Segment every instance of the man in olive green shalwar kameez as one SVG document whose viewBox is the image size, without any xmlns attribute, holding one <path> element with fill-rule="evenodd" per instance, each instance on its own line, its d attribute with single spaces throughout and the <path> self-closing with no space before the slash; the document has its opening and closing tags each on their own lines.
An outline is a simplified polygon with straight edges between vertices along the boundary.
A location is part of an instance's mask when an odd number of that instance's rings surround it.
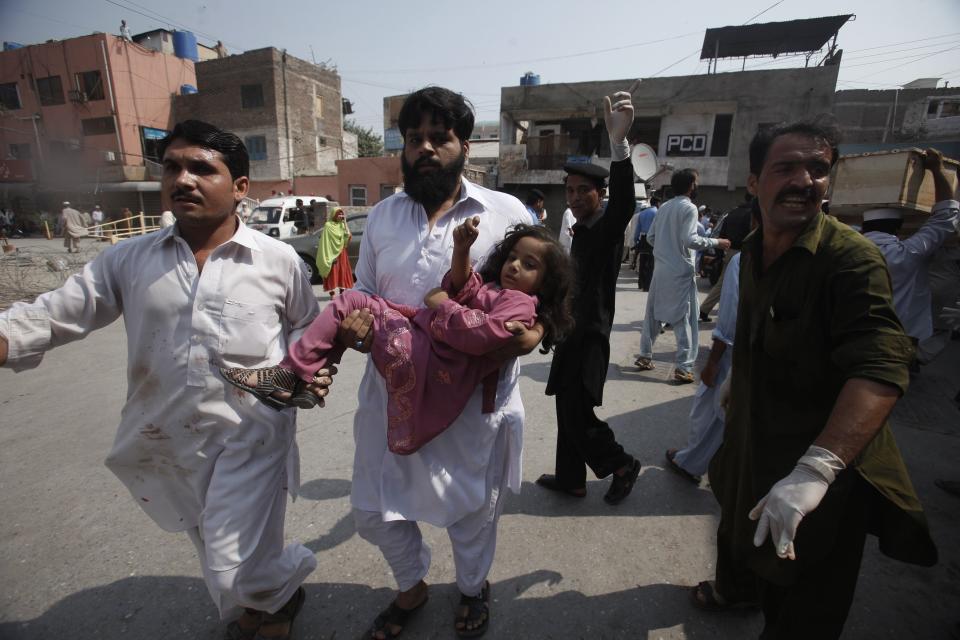
<svg viewBox="0 0 960 640">
<path fill-rule="evenodd" d="M 743 244 L 738 315 L 724 442 L 710 465 L 710 482 L 722 509 L 718 535 L 717 592 L 728 602 L 759 600 L 765 617 L 763 639 L 840 637 L 853 597 L 866 533 L 878 535 L 883 553 L 907 562 L 931 566 L 937 553 L 928 533 L 924 515 L 886 420 L 898 397 L 906 391 L 912 347 L 893 309 L 889 277 L 881 253 L 857 232 L 818 211 L 837 155 L 835 129 L 818 122 L 789 125 L 758 133 L 751 144 L 749 190 L 758 197 L 764 223 Z"/>
</svg>

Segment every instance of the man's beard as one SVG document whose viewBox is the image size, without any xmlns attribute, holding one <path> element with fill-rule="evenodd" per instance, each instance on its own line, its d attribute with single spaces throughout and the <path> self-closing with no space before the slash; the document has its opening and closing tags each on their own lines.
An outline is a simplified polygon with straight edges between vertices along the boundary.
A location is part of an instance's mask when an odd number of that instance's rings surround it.
<svg viewBox="0 0 960 640">
<path fill-rule="evenodd" d="M 459 157 L 447 166 L 443 166 L 438 160 L 426 157 L 420 158 L 411 165 L 407 161 L 405 157 L 401 154 L 401 165 L 404 178 L 404 190 L 411 198 L 424 206 L 428 211 L 436 208 L 453 195 L 459 185 L 466 158 L 465 152 L 461 151 Z M 435 170 L 422 173 L 418 170 L 424 166 L 434 166 Z"/>
</svg>

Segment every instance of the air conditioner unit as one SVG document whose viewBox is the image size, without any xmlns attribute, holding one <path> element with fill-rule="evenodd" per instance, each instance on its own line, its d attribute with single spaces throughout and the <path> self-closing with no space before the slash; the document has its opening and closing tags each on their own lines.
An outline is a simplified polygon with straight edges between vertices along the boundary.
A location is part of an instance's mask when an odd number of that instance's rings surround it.
<svg viewBox="0 0 960 640">
<path fill-rule="evenodd" d="M 87 102 L 87 97 L 85 92 L 78 90 L 68 90 L 68 96 L 69 100 L 76 103 L 83 103 Z"/>
</svg>

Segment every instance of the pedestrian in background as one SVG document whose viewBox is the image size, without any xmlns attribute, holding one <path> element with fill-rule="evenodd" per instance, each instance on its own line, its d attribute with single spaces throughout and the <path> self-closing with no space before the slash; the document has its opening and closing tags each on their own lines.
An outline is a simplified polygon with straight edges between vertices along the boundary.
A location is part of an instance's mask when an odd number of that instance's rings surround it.
<svg viewBox="0 0 960 640">
<path fill-rule="evenodd" d="M 679 384 L 693 383 L 693 367 L 697 358 L 699 342 L 698 307 L 694 251 L 717 247 L 727 249 L 731 245 L 728 240 L 705 238 L 698 233 L 697 207 L 692 203 L 697 194 L 698 174 L 694 169 L 684 169 L 672 174 L 671 185 L 675 196 L 660 208 L 647 235 L 647 240 L 652 245 L 655 264 L 641 332 L 640 354 L 634 364 L 641 370 L 653 370 L 655 366 L 652 359 L 654 342 L 660 333 L 660 322 L 671 324 L 676 338 L 677 348 L 673 381 Z"/>
<path fill-rule="evenodd" d="M 347 289 L 353 289 L 354 281 L 348 253 L 349 244 L 352 236 L 345 219 L 343 208 L 337 207 L 330 214 L 320 233 L 316 258 L 316 265 L 319 273 L 323 280 L 324 290 L 330 293 L 331 298 Z"/>
<path fill-rule="evenodd" d="M 633 121 L 634 110 L 629 92 L 618 92 L 604 99 L 604 115 L 613 155 L 610 171 L 590 163 L 569 163 L 564 165 L 567 202 L 576 219 L 571 251 L 576 281 L 573 304 L 575 323 L 573 333 L 555 349 L 545 393 L 555 396 L 558 434 L 554 474 L 541 474 L 536 483 L 549 490 L 579 498 L 586 497 L 587 465 L 599 479 L 613 476 L 603 500 L 612 506 L 622 502 L 632 491 L 641 467 L 640 462 L 622 448 L 609 425 L 595 415 L 595 407 L 602 404 L 610 353 L 610 336 L 615 310 L 616 283 L 619 275 L 625 230 L 635 210 L 633 171 L 626 137 Z M 610 198 L 605 211 L 602 206 L 608 174 L 610 178 Z"/>
</svg>

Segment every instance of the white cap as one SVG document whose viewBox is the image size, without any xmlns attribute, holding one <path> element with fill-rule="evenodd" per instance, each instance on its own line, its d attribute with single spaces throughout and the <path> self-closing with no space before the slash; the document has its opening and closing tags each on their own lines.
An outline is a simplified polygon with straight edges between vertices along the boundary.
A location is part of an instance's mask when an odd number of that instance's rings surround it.
<svg viewBox="0 0 960 640">
<path fill-rule="evenodd" d="M 706 205 L 700 205 L 698 209 L 698 212 L 703 213 L 706 209 Z"/>
<path fill-rule="evenodd" d="M 899 220 L 903 217 L 901 209 L 895 208 L 876 208 L 867 210 L 863 214 L 863 221 L 866 222 L 880 220 Z"/>
<path fill-rule="evenodd" d="M 70 202 L 68 201 L 63 201 L 62 205 L 65 206 L 70 206 Z"/>
</svg>

